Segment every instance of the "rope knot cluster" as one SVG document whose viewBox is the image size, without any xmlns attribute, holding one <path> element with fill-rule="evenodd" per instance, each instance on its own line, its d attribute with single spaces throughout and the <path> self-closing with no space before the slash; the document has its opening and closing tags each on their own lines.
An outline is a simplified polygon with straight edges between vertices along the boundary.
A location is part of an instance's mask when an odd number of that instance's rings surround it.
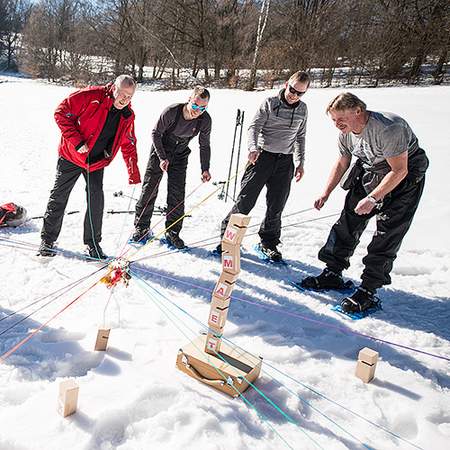
<svg viewBox="0 0 450 450">
<path fill-rule="evenodd" d="M 105 284 L 106 284 L 109 289 L 115 286 L 120 283 L 123 283 L 127 288 L 131 277 L 129 266 L 129 261 L 123 258 L 117 258 L 109 264 L 108 268 L 108 272 L 100 281 Z"/>
</svg>

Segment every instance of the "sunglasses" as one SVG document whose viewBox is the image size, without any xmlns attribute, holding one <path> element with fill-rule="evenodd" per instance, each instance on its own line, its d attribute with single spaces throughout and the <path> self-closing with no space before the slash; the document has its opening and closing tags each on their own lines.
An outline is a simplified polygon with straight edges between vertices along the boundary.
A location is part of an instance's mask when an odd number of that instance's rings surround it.
<svg viewBox="0 0 450 450">
<path fill-rule="evenodd" d="M 288 89 L 291 94 L 299 97 L 305 94 L 307 92 L 305 91 L 299 91 L 294 88 L 290 85 L 288 85 Z"/>
<path fill-rule="evenodd" d="M 198 105 L 195 103 L 191 103 L 191 106 L 194 111 L 198 111 L 203 112 L 207 109 L 207 106 L 202 106 Z"/>
</svg>

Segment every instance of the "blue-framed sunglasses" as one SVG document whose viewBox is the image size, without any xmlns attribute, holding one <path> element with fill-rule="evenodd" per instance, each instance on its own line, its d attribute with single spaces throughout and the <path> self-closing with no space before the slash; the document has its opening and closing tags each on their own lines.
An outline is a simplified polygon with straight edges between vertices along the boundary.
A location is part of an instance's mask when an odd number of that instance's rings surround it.
<svg viewBox="0 0 450 450">
<path fill-rule="evenodd" d="M 203 106 L 197 105 L 198 104 L 192 102 L 191 105 L 191 106 L 194 111 L 198 111 L 203 112 L 207 109 L 207 106 Z"/>
</svg>

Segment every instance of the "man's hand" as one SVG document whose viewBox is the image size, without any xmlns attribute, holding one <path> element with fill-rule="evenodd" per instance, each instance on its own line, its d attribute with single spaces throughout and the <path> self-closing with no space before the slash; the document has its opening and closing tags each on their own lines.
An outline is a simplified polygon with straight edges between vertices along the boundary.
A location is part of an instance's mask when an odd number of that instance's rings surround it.
<svg viewBox="0 0 450 450">
<path fill-rule="evenodd" d="M 169 160 L 167 159 L 160 161 L 160 167 L 162 171 L 167 172 L 169 165 Z"/>
<path fill-rule="evenodd" d="M 324 205 L 328 199 L 329 195 L 325 194 L 322 194 L 314 203 L 314 207 L 318 210 L 320 210 Z"/>
<path fill-rule="evenodd" d="M 261 153 L 261 151 L 257 150 L 258 151 L 253 151 L 249 152 L 248 157 L 248 161 L 252 164 L 254 165 L 259 157 Z"/>
<path fill-rule="evenodd" d="M 304 174 L 304 170 L 303 167 L 299 166 L 295 169 L 295 181 L 298 182 L 301 180 Z"/>
<path fill-rule="evenodd" d="M 203 182 L 209 182 L 211 180 L 211 176 L 209 170 L 204 170 L 201 176 L 202 183 Z"/>
<path fill-rule="evenodd" d="M 81 154 L 84 154 L 89 152 L 89 149 L 87 145 L 86 144 L 82 144 L 84 145 L 78 149 L 77 152 Z"/>
<path fill-rule="evenodd" d="M 355 208 L 355 213 L 359 215 L 363 215 L 368 214 L 375 208 L 376 204 L 375 200 L 372 198 L 366 197 L 361 200 L 360 200 Z"/>
</svg>

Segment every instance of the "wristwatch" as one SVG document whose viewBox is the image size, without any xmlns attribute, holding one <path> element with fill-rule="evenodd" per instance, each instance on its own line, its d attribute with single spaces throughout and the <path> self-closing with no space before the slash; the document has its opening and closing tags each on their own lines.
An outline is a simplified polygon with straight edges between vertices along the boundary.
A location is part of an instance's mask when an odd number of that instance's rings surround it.
<svg viewBox="0 0 450 450">
<path fill-rule="evenodd" d="M 367 198 L 369 201 L 375 205 L 377 205 L 379 203 L 373 196 L 369 195 L 368 194 Z"/>
</svg>

